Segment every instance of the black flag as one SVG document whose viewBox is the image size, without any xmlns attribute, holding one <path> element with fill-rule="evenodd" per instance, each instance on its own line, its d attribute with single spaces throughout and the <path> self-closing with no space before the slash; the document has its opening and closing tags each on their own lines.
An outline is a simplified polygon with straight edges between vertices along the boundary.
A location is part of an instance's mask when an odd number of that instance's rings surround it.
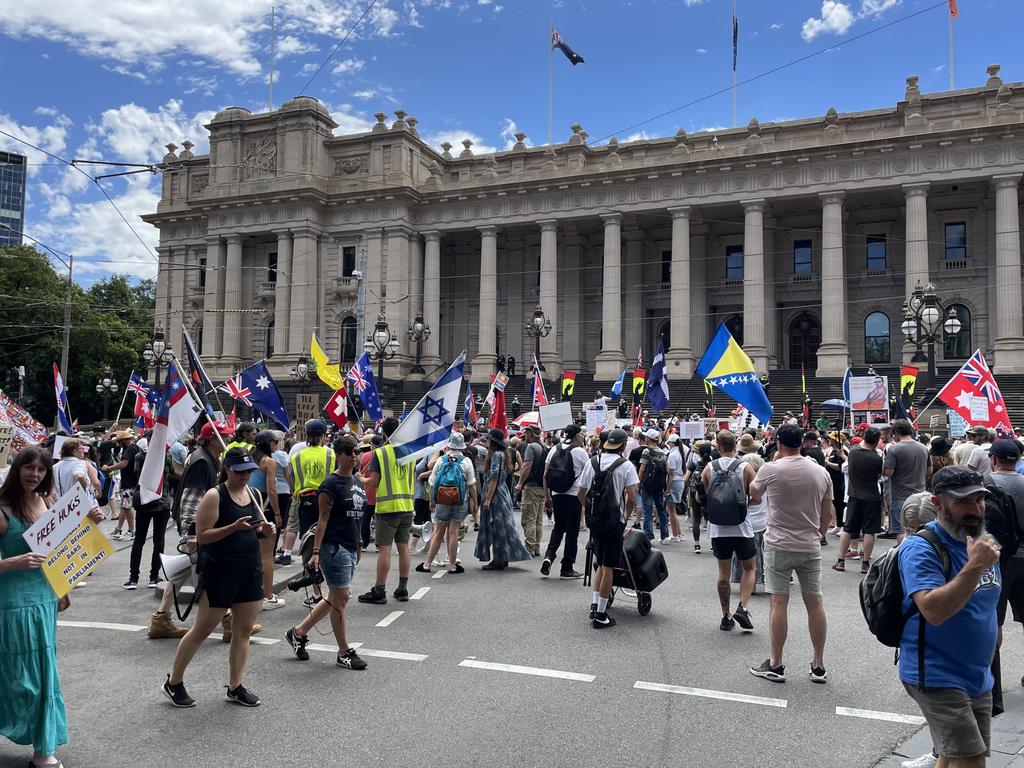
<svg viewBox="0 0 1024 768">
<path fill-rule="evenodd" d="M 567 58 L 574 66 L 580 63 L 584 63 L 584 59 L 567 44 L 560 36 L 553 27 L 551 31 L 552 40 L 551 45 L 552 49 L 556 48 L 560 49 Z"/>
</svg>

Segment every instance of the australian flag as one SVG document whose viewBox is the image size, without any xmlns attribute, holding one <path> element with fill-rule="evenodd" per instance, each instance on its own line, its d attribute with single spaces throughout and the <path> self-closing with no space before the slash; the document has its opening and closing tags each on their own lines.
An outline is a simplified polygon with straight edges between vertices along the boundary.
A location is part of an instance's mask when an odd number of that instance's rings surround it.
<svg viewBox="0 0 1024 768">
<path fill-rule="evenodd" d="M 259 361 L 240 372 L 234 379 L 245 393 L 247 398 L 251 403 L 251 407 L 269 418 L 286 430 L 290 427 L 289 417 L 285 409 L 283 399 L 276 383 L 266 366 L 265 361 Z"/>
<path fill-rule="evenodd" d="M 354 384 L 366 411 L 374 422 L 379 421 L 384 417 L 368 353 L 364 353 L 349 370 L 346 375 L 346 379 Z"/>
<path fill-rule="evenodd" d="M 553 27 L 551 30 L 551 49 L 559 48 L 572 64 L 574 66 L 580 63 L 584 63 L 584 59 L 567 44 L 561 37 Z"/>
<path fill-rule="evenodd" d="M 55 362 L 53 365 L 53 372 L 58 423 L 61 431 L 68 435 L 70 435 L 74 433 L 68 414 L 68 400 L 67 395 L 58 366 Z"/>
<path fill-rule="evenodd" d="M 214 386 L 208 376 L 187 330 L 182 326 L 182 342 L 186 352 L 189 367 L 191 371 L 191 378 L 194 388 L 199 396 L 203 405 L 209 414 L 213 416 L 213 409 L 208 397 L 210 392 L 214 390 Z"/>
</svg>

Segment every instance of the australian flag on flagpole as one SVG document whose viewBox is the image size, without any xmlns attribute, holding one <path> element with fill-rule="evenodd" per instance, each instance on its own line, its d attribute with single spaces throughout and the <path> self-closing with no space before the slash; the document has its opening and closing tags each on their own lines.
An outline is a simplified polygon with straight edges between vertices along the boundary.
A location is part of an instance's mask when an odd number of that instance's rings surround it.
<svg viewBox="0 0 1024 768">
<path fill-rule="evenodd" d="M 286 430 L 290 428 L 290 419 L 285 409 L 283 399 L 276 383 L 262 360 L 246 368 L 227 381 L 220 389 L 226 392 L 233 398 L 261 413 Z"/>
<path fill-rule="evenodd" d="M 660 336 L 658 346 L 646 384 L 647 396 L 653 411 L 664 411 L 670 406 L 669 389 L 665 363 L 664 339 Z"/>
<path fill-rule="evenodd" d="M 59 426 L 61 431 L 68 435 L 72 435 L 74 432 L 68 414 L 68 402 L 67 393 L 63 383 L 60 371 L 56 363 L 53 363 L 53 371 L 57 416 Z"/>
<path fill-rule="evenodd" d="M 381 405 L 375 379 L 369 359 L 368 353 L 364 353 L 349 370 L 346 374 L 346 379 L 354 384 L 365 409 L 374 422 L 380 421 L 383 417 Z"/>
<path fill-rule="evenodd" d="M 437 381 L 411 411 L 388 440 L 393 447 L 398 464 L 407 464 L 435 451 L 450 438 L 454 423 L 462 384 L 466 353 L 464 351 Z"/>
<path fill-rule="evenodd" d="M 191 373 L 191 378 L 194 387 L 208 413 L 212 416 L 214 411 L 209 399 L 209 393 L 215 389 L 208 376 L 190 337 L 183 324 L 182 329 L 182 339 Z"/>
<path fill-rule="evenodd" d="M 551 33 L 551 46 L 552 50 L 556 48 L 562 51 L 565 56 L 574 66 L 580 63 L 584 63 L 585 60 L 565 42 L 552 26 Z"/>
</svg>

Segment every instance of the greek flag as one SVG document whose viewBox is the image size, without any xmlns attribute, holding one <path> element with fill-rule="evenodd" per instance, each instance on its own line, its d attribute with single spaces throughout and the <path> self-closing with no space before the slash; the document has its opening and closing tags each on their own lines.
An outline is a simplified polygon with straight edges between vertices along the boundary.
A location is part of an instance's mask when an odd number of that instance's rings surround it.
<svg viewBox="0 0 1024 768">
<path fill-rule="evenodd" d="M 435 451 L 448 440 L 451 434 L 460 397 L 466 355 L 465 350 L 423 397 L 389 438 L 399 464 L 409 464 Z"/>
</svg>

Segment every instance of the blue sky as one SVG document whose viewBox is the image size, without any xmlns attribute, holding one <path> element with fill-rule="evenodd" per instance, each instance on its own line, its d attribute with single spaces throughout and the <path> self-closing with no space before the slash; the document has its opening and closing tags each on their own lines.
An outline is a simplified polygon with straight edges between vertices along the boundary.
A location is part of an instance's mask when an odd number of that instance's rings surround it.
<svg viewBox="0 0 1024 768">
<path fill-rule="evenodd" d="M 379 0 L 305 92 L 326 103 L 344 133 L 368 128 L 376 111 L 403 109 L 419 119 L 420 134 L 433 144 L 472 138 L 477 152 L 510 147 L 514 130 L 525 131 L 533 145 L 546 142 L 549 23 L 587 62 L 574 67 L 556 50 L 554 61 L 554 138 L 565 142 L 572 123 L 581 122 L 595 144 L 628 139 L 731 126 L 731 96 L 727 93 L 675 110 L 731 84 L 731 0 Z M 278 49 L 274 104 L 297 94 L 371 0 L 179 0 L 171 5 L 145 0 L 32 0 L 0 0 L 0 67 L 5 73 L 0 130 L 23 137 L 62 157 L 158 162 L 165 143 L 189 139 L 206 152 L 204 122 L 226 105 L 266 110 L 270 6 L 276 4 Z M 907 74 L 919 74 L 924 93 L 948 89 L 947 11 L 930 0 L 736 0 L 740 27 L 738 76 L 741 81 L 826 47 L 832 50 L 738 89 L 738 124 L 817 116 L 833 105 L 841 112 L 893 106 L 903 95 Z M 26 231 L 49 245 L 76 254 L 83 284 L 114 271 L 154 276 L 156 233 L 137 217 L 156 208 L 160 178 L 147 175 L 104 182 L 104 188 L 135 227 L 143 245 L 87 177 L 32 151 Z M 955 22 L 957 88 L 984 85 L 986 65 L 1000 62 L 1006 82 L 1024 81 L 1024 55 L 1019 42 L 1024 6 L 1019 0 L 959 0 L 960 16 Z M 918 16 L 856 41 L 854 36 L 922 10 Z M 25 150 L 18 143 L 0 135 L 0 149 Z"/>
</svg>

